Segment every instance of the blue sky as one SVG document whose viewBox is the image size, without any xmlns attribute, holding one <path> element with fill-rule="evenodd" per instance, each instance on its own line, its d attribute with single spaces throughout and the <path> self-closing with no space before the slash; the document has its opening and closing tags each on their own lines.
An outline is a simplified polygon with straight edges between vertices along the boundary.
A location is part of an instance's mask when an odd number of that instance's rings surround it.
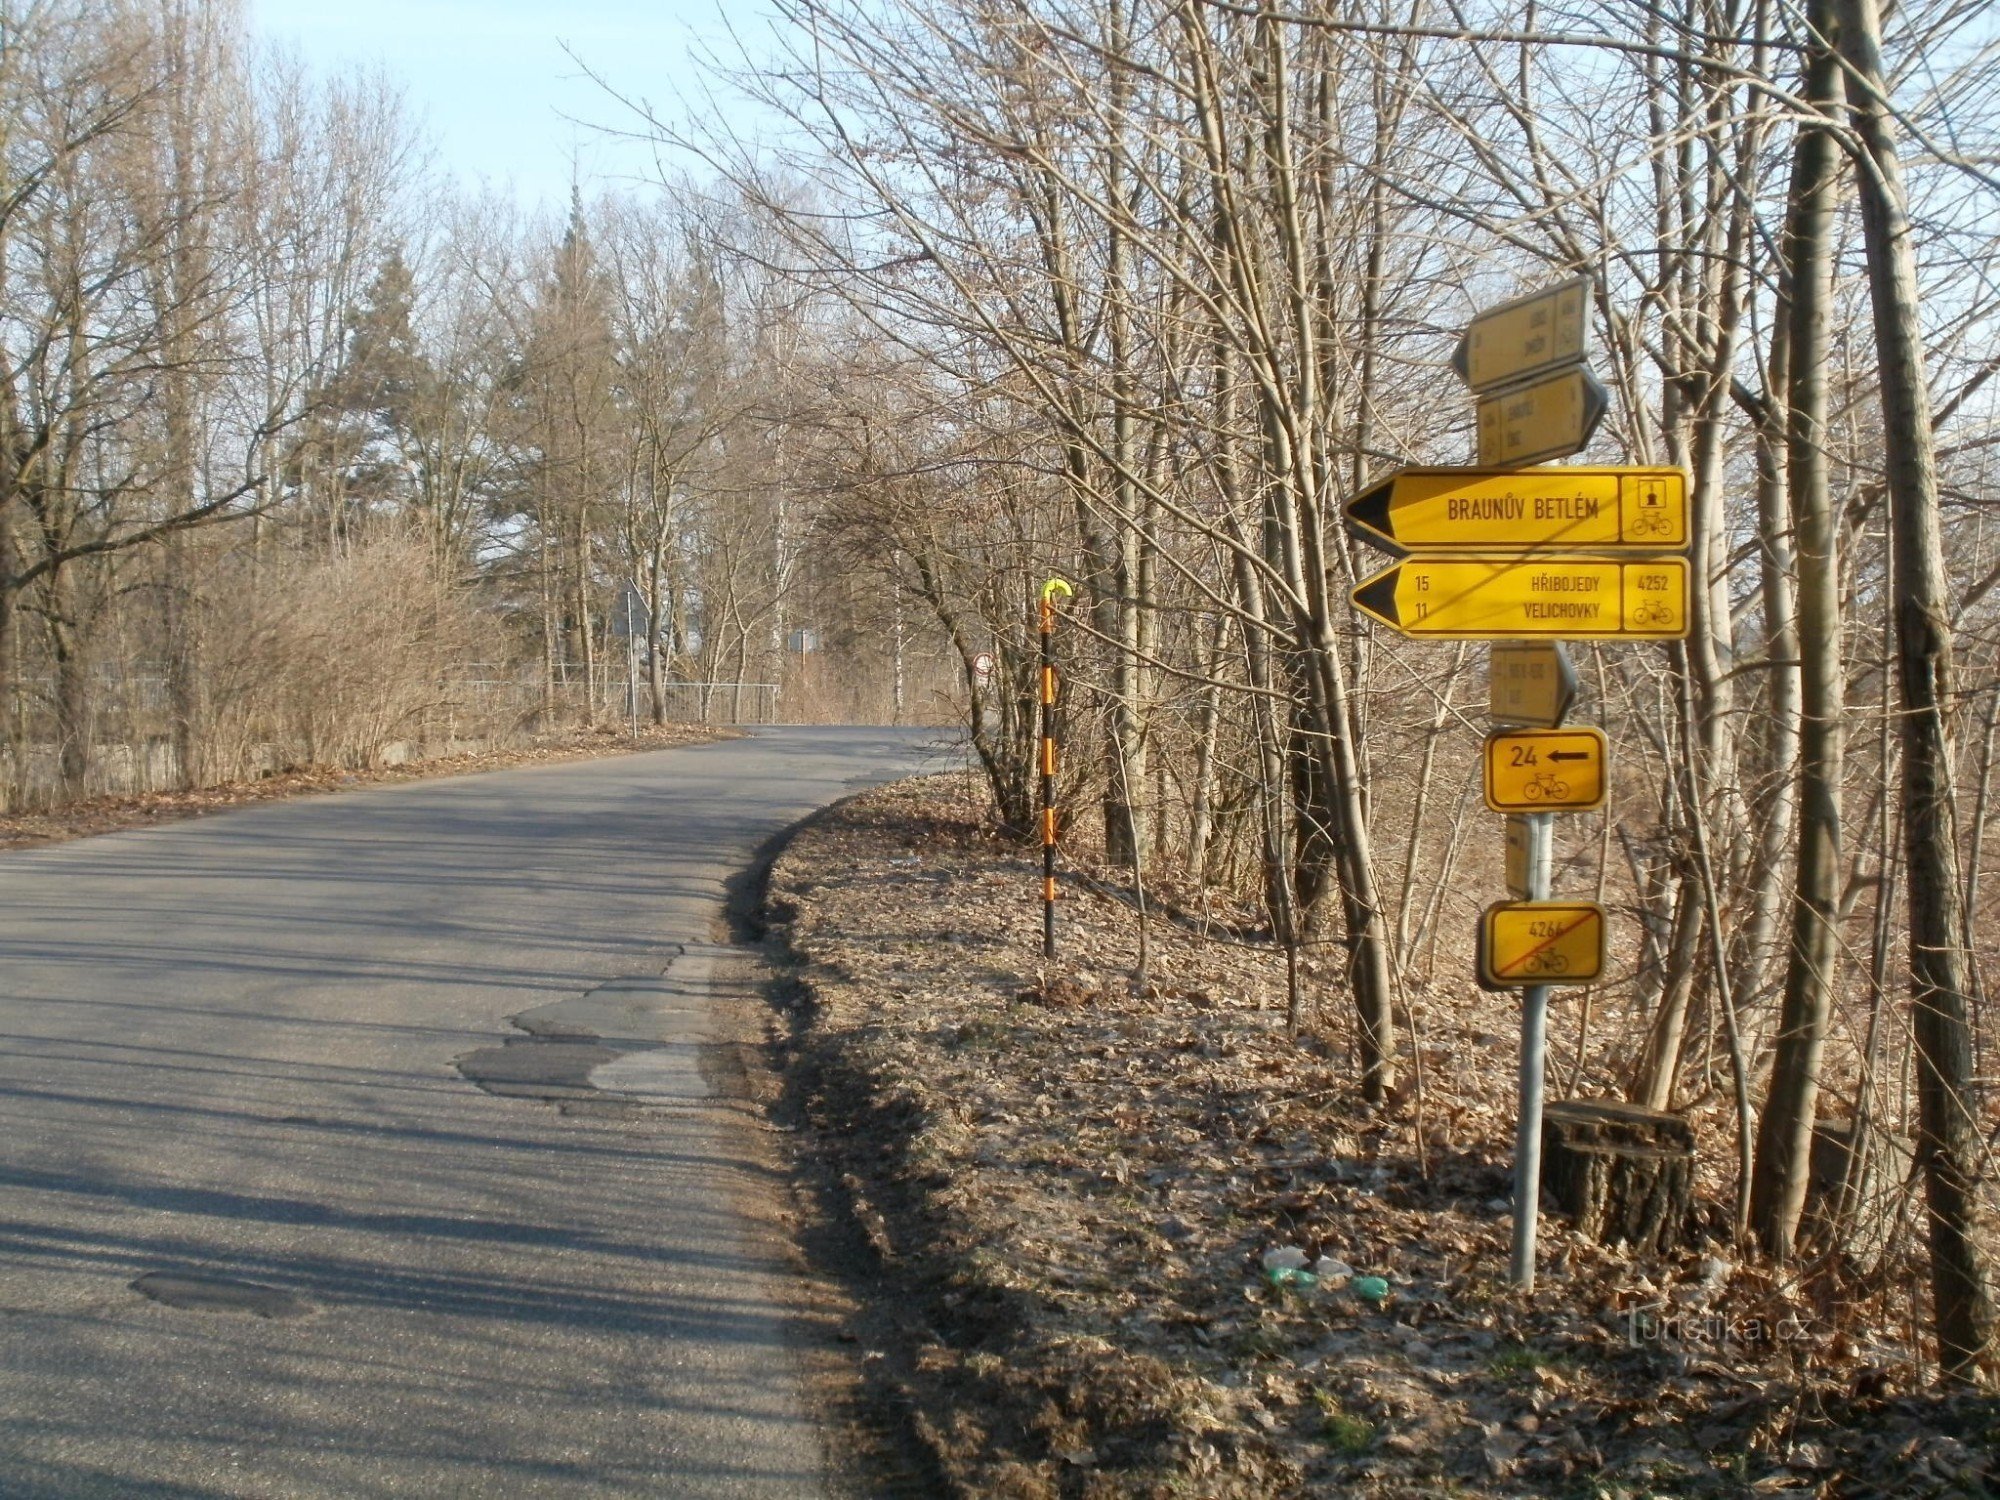
<svg viewBox="0 0 2000 1500">
<path fill-rule="evenodd" d="M 525 207 L 567 199 L 574 159 L 588 186 L 648 172 L 651 155 L 635 145 L 610 141 L 563 116 L 620 126 L 631 122 L 563 50 L 563 42 L 622 91 L 649 99 L 662 113 L 677 113 L 676 96 L 703 97 L 691 54 L 705 48 L 732 54 L 721 0 L 575 0 L 564 6 L 514 0 L 249 0 L 254 34 L 290 45 L 321 74 L 354 65 L 379 66 L 404 87 L 409 107 L 436 144 L 439 167 L 468 183 L 483 179 L 497 188 L 510 185 Z M 731 20 L 749 39 L 766 32 L 756 4 L 730 4 Z"/>
</svg>

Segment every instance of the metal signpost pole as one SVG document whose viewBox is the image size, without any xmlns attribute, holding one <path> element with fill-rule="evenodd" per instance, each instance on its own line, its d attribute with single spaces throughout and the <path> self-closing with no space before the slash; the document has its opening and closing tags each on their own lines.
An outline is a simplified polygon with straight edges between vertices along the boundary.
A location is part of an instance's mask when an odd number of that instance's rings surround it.
<svg viewBox="0 0 2000 1500">
<path fill-rule="evenodd" d="M 1532 1290 L 1535 1278 L 1540 1184 L 1542 1120 L 1546 1055 L 1546 1030 L 1550 985 L 1532 985 L 1523 990 L 1512 1248 L 1509 1279 L 1521 1290 Z M 1529 901 L 1550 900 L 1553 869 L 1553 814 L 1539 813 L 1526 816 L 1530 837 L 1529 864 Z"/>
</svg>

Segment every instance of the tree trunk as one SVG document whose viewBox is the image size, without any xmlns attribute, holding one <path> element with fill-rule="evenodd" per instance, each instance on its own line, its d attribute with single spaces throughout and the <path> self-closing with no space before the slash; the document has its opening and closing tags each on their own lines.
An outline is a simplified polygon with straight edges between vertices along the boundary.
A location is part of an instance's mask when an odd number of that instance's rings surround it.
<svg viewBox="0 0 2000 1500">
<path fill-rule="evenodd" d="M 1261 388 L 1286 392 L 1285 401 L 1268 400 L 1264 421 L 1285 577 L 1294 596 L 1302 696 L 1314 720 L 1309 749 L 1319 762 L 1313 782 L 1319 805 L 1300 809 L 1301 823 L 1328 838 L 1338 879 L 1350 984 L 1358 1022 L 1364 1096 L 1372 1102 L 1384 1100 L 1395 1085 L 1394 983 L 1389 952 L 1391 941 L 1376 881 L 1369 830 L 1361 745 L 1357 743 L 1347 664 L 1334 624 L 1334 608 L 1347 612 L 1347 602 L 1332 586 L 1324 519 L 1331 507 L 1321 485 L 1330 478 L 1322 459 L 1325 419 L 1318 379 L 1318 321 L 1307 239 L 1295 178 L 1297 158 L 1290 136 L 1290 81 L 1284 24 L 1267 14 L 1258 20 L 1267 72 L 1269 114 L 1263 149 L 1283 260 L 1285 306 L 1296 348 L 1290 379 Z"/>
<path fill-rule="evenodd" d="M 1796 546 L 1800 705 L 1798 823 L 1792 932 L 1772 1074 L 1759 1131 L 1750 1200 L 1751 1226 L 1764 1252 L 1780 1259 L 1790 1256 L 1807 1194 L 1823 1050 L 1840 956 L 1841 814 L 1845 672 L 1841 640 L 1839 520 L 1830 495 L 1826 442 L 1827 309 L 1832 279 L 1832 229 L 1839 185 L 1835 141 L 1827 128 L 1803 125 L 1796 140 L 1784 256 L 1789 271 L 1787 475 Z M 1808 60 L 1807 97 L 1824 112 L 1838 109 L 1838 60 L 1822 47 Z"/>
<path fill-rule="evenodd" d="M 1111 490 L 1114 506 L 1116 598 L 1104 612 L 1113 628 L 1112 688 L 1106 714 L 1104 828 L 1106 859 L 1131 867 L 1136 880 L 1145 856 L 1146 818 L 1139 801 L 1146 782 L 1146 707 L 1142 639 L 1142 612 L 1149 609 L 1136 479 L 1138 455 L 1132 384 L 1129 245 L 1124 223 L 1130 212 L 1124 113 L 1130 93 L 1131 71 L 1120 66 L 1111 72 L 1105 155 L 1105 192 L 1112 212 L 1107 221 L 1104 309 L 1111 401 Z M 1108 0 L 1104 8 L 1106 40 L 1112 57 L 1126 52 L 1125 0 Z"/>
<path fill-rule="evenodd" d="M 557 580 L 553 571 L 556 565 L 555 550 L 551 542 L 551 520 L 545 503 L 538 506 L 538 586 L 540 599 L 542 663 L 541 728 L 546 732 L 556 721 L 559 613 Z"/>
<path fill-rule="evenodd" d="M 597 656 L 590 601 L 591 547 L 587 507 L 579 507 L 574 530 L 574 625 L 584 677 L 584 723 L 587 728 L 595 726 L 598 704 L 595 673 Z"/>
<path fill-rule="evenodd" d="M 44 579 L 49 608 L 48 631 L 55 678 L 55 722 L 57 738 L 57 767 L 60 793 L 63 801 L 75 801 L 86 795 L 88 773 L 92 756 L 88 671 L 83 652 L 82 635 L 70 617 L 73 591 L 59 569 Z"/>
<path fill-rule="evenodd" d="M 644 657 L 650 721 L 656 726 L 663 726 L 667 721 L 665 694 L 666 673 L 663 658 L 666 633 L 663 629 L 663 619 L 666 606 L 663 552 L 665 544 L 658 529 L 646 553 L 644 573 L 645 585 L 644 601 L 647 615 Z"/>
<path fill-rule="evenodd" d="M 0 498 L 0 742 L 5 748 L 5 770 L 0 772 L 0 810 L 17 811 L 26 787 L 24 703 L 19 682 L 18 588 L 15 582 L 19 553 L 13 534 L 11 503 Z M 0 429 L 0 442 L 4 442 L 4 429 Z"/>
<path fill-rule="evenodd" d="M 1831 0 L 1840 52 L 1849 69 L 1849 105 L 1864 158 L 1857 173 L 1880 379 L 1887 466 L 1903 761 L 1902 784 L 1919 1114 L 1918 1146 L 1928 1201 L 1935 1330 L 1945 1379 L 1966 1384 L 1996 1373 L 1993 1212 L 1984 1197 L 1983 1155 L 1972 1073 L 1969 968 L 1964 943 L 1948 723 L 1953 635 L 1910 221 L 1880 51 L 1880 21 L 1874 0 Z"/>
<path fill-rule="evenodd" d="M 1748 995 L 1753 1002 L 1767 993 L 1782 962 L 1778 934 L 1786 898 L 1784 874 L 1797 827 L 1798 792 L 1797 783 L 1802 689 L 1796 598 L 1796 544 L 1788 499 L 1789 467 L 1785 455 L 1789 427 L 1788 412 L 1774 401 L 1757 419 L 1757 495 L 1761 605 L 1765 628 L 1766 688 L 1765 735 L 1762 751 L 1763 786 L 1755 820 L 1759 846 L 1752 876 L 1751 911 L 1743 942 L 1753 980 Z M 1774 335 L 1769 368 L 1774 392 L 1789 388 L 1789 335 L 1781 326 Z"/>
<path fill-rule="evenodd" d="M 1202 656 L 1197 657 L 1197 669 L 1204 680 L 1198 701 L 1192 799 L 1186 868 L 1203 885 L 1208 881 L 1209 851 L 1214 829 L 1214 802 L 1217 776 L 1216 749 L 1222 719 L 1220 681 L 1224 642 L 1229 622 L 1226 614 L 1216 613 Z"/>
<path fill-rule="evenodd" d="M 1677 881 L 1670 942 L 1663 961 L 1662 989 L 1644 1060 L 1631 1095 L 1634 1101 L 1654 1110 L 1667 1110 L 1673 1099 L 1696 980 L 1703 925 L 1699 885 L 1692 873 L 1683 873 Z"/>
<path fill-rule="evenodd" d="M 198 602 L 193 574 L 186 559 L 189 538 L 176 531 L 163 540 L 163 608 L 165 616 L 165 661 L 171 741 L 177 785 L 185 791 L 204 784 L 201 649 Z"/>
</svg>

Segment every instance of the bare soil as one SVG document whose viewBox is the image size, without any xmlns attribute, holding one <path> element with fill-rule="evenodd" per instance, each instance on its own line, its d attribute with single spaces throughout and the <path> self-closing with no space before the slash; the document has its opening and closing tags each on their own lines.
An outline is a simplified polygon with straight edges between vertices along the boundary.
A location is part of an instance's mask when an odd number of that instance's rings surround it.
<svg viewBox="0 0 2000 1500">
<path fill-rule="evenodd" d="M 175 821 L 260 802 L 352 790 L 363 787 L 661 749 L 742 736 L 736 728 L 671 724 L 645 727 L 636 739 L 628 731 L 605 728 L 538 737 L 517 745 L 477 752 L 424 758 L 397 765 L 359 770 L 318 767 L 297 767 L 252 781 L 228 782 L 181 792 L 156 792 L 93 797 L 47 811 L 0 814 L 0 851 Z"/>
<path fill-rule="evenodd" d="M 1512 999 L 1454 987 L 1423 1006 L 1424 1087 L 1372 1111 L 1355 1088 L 1335 975 L 1315 969 L 1325 1015 L 1287 1028 L 1282 957 L 1258 942 L 1224 942 L 1155 910 L 1147 984 L 1131 984 L 1137 922 L 1130 903 L 1074 877 L 1062 889 L 1062 962 L 1040 970 L 1037 857 L 987 824 L 974 786 L 952 776 L 902 783 L 837 806 L 797 835 L 771 871 L 766 911 L 793 969 L 776 1037 L 801 1162 L 833 1208 L 816 1232 L 822 1260 L 848 1285 L 844 1335 L 858 1352 L 855 1406 L 915 1433 L 935 1469 L 933 1491 L 991 1497 L 1258 1496 L 1984 1496 L 1999 1488 L 2000 1404 L 1930 1394 L 1907 1332 L 1922 1312 L 1907 1284 L 1857 1290 L 1744 1262 L 1719 1239 L 1662 1259 L 1589 1244 L 1546 1215 L 1537 1291 L 1524 1297 L 1506 1286 L 1515 1013 Z M 1263 1257 L 1289 1247 L 1321 1265 L 1315 1285 L 1276 1285 Z M 1730 1149 L 1714 1111 L 1697 1113 L 1705 1155 Z M 1602 1081 L 1611 1060 L 1593 1059 L 1571 1076 Z"/>
</svg>

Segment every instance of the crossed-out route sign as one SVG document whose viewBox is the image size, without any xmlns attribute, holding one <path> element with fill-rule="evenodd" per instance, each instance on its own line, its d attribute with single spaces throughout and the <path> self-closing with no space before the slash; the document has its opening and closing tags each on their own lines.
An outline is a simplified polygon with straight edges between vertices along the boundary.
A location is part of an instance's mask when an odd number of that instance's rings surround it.
<svg viewBox="0 0 2000 1500">
<path fill-rule="evenodd" d="M 1605 914 L 1602 907 L 1592 902 L 1501 902 L 1487 908 L 1481 923 L 1478 950 L 1478 977 L 1483 988 L 1498 989 L 1556 984 L 1588 984 L 1598 979 L 1603 971 L 1605 948 Z"/>
</svg>

